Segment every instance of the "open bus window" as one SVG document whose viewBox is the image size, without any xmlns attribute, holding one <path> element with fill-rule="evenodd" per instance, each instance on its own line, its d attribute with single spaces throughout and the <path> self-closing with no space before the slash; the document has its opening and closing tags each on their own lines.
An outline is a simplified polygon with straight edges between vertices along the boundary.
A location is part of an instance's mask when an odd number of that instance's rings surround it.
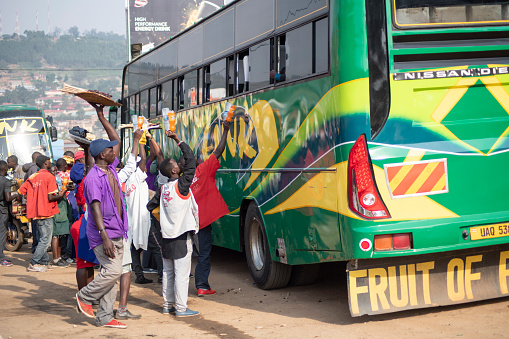
<svg viewBox="0 0 509 339">
<path fill-rule="evenodd" d="M 245 92 L 249 90 L 249 51 L 245 51 L 238 54 L 237 61 L 237 93 L 241 93 Z"/>
<path fill-rule="evenodd" d="M 423 26 L 450 25 L 468 25 L 474 23 L 490 23 L 509 24 L 509 2 L 501 0 L 393 0 L 395 16 L 394 21 L 396 26 Z"/>
<path fill-rule="evenodd" d="M 204 94 L 205 102 L 213 101 L 218 100 L 225 98 L 227 93 L 226 82 L 226 66 L 227 64 L 225 59 L 222 59 L 205 67 L 204 70 Z"/>
<path fill-rule="evenodd" d="M 235 75 L 234 77 L 235 71 L 235 65 L 233 56 L 231 56 L 227 58 L 227 73 L 228 85 L 227 83 L 228 96 L 233 96 L 235 93 Z"/>
</svg>

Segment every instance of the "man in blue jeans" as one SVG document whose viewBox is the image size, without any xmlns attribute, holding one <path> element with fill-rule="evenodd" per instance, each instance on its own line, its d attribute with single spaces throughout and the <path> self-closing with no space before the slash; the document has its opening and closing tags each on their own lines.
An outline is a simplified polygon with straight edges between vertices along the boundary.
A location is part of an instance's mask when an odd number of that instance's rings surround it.
<svg viewBox="0 0 509 339">
<path fill-rule="evenodd" d="M 62 198 L 66 191 L 59 192 L 55 178 L 49 171 L 52 165 L 49 157 L 41 155 L 36 158 L 36 163 L 40 170 L 30 176 L 20 188 L 17 193 L 27 196 L 27 217 L 35 220 L 39 236 L 39 241 L 30 263 L 26 270 L 30 272 L 46 272 L 49 261 L 49 257 L 47 249 L 51 242 L 53 227 L 53 216 L 58 213 L 58 201 Z"/>
<path fill-rule="evenodd" d="M 210 257 L 212 246 L 212 228 L 211 223 L 229 213 L 227 206 L 216 186 L 215 175 L 220 166 L 219 160 L 226 146 L 226 140 L 230 125 L 229 121 L 224 121 L 222 136 L 217 146 L 208 159 L 197 165 L 196 170 L 191 189 L 198 205 L 199 221 L 199 231 L 198 235 L 199 243 L 199 251 L 198 262 L 195 268 L 195 285 L 197 289 L 198 296 L 203 296 L 216 294 L 215 290 L 211 289 L 208 279 L 211 270 Z"/>
</svg>

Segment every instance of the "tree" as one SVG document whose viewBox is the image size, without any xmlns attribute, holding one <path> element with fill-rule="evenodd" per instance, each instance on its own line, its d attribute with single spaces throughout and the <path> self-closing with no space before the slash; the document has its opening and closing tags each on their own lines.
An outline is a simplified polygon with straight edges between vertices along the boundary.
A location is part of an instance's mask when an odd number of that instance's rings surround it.
<svg viewBox="0 0 509 339">
<path fill-rule="evenodd" d="M 86 113 L 84 109 L 80 106 L 77 111 L 76 114 L 77 121 L 78 120 L 84 120 L 85 116 L 85 112 Z"/>
<path fill-rule="evenodd" d="M 79 30 L 77 26 L 74 26 L 69 28 L 68 33 L 72 36 L 74 37 L 72 38 L 78 38 L 79 36 Z"/>
<path fill-rule="evenodd" d="M 53 73 L 48 73 L 46 76 L 46 81 L 50 84 L 51 84 L 55 81 L 56 75 Z"/>
</svg>

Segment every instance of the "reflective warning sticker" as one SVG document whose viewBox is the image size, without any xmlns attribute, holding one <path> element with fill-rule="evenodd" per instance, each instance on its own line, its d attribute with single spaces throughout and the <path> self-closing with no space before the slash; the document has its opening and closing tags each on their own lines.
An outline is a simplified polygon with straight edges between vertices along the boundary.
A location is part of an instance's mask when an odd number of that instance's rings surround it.
<svg viewBox="0 0 509 339">
<path fill-rule="evenodd" d="M 446 159 L 437 159 L 433 160 L 383 165 L 389 190 L 392 198 L 399 198 L 415 196 L 436 194 L 448 192 L 447 167 Z"/>
</svg>

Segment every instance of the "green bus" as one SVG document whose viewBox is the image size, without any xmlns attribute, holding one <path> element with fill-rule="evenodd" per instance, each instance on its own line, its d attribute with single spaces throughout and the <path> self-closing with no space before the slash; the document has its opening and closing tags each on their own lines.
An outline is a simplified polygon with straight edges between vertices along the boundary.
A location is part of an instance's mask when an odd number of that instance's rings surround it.
<svg viewBox="0 0 509 339">
<path fill-rule="evenodd" d="M 227 101 L 237 106 L 216 181 L 231 213 L 213 224 L 213 244 L 245 252 L 252 278 L 261 289 L 308 283 L 315 279 L 321 262 L 347 261 L 348 296 L 352 316 L 469 302 L 508 295 L 509 217 L 509 175 L 509 1 L 482 0 L 237 0 L 124 66 L 122 123 L 129 123 L 132 115 L 142 115 L 160 124 L 162 108 L 176 110 L 178 135 L 194 149 L 197 157 L 207 159 L 220 138 L 222 115 Z M 179 157 L 179 150 L 159 132 L 155 134 L 167 157 Z M 123 134 L 123 151 L 128 153 L 132 138 L 128 131 Z"/>
</svg>

